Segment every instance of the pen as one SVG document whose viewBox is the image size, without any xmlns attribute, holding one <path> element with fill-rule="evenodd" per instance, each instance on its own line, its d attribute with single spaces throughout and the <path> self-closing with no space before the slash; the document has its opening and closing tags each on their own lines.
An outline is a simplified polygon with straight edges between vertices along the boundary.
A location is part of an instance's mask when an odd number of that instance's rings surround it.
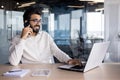
<svg viewBox="0 0 120 80">
<path fill-rule="evenodd" d="M 12 70 L 7 72 L 11 73 L 14 72 L 19 72 L 23 70 Z"/>
</svg>

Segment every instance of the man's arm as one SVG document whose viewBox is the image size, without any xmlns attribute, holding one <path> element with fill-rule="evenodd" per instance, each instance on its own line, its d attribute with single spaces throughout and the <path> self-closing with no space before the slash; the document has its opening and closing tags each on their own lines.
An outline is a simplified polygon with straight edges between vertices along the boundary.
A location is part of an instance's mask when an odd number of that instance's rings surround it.
<svg viewBox="0 0 120 80">
<path fill-rule="evenodd" d="M 58 48 L 51 36 L 48 34 L 50 46 L 51 52 L 60 62 L 65 62 L 66 64 L 68 60 L 71 59 L 68 55 Z"/>
<path fill-rule="evenodd" d="M 79 65 L 81 65 L 81 62 L 77 59 L 73 59 L 71 58 L 65 53 L 57 47 L 57 46 L 51 37 L 49 35 L 50 39 L 49 37 L 51 49 L 52 53 L 60 62 L 64 62 L 68 64 Z"/>
<path fill-rule="evenodd" d="M 18 65 L 21 59 L 23 53 L 24 45 L 25 40 L 16 38 L 14 39 L 13 40 L 9 49 L 10 54 L 9 59 L 10 64 L 15 66 Z"/>
<path fill-rule="evenodd" d="M 21 35 L 18 40 L 17 38 L 13 40 L 11 45 L 9 49 L 10 53 L 9 61 L 11 65 L 18 65 L 22 57 L 23 53 L 24 45 L 25 41 L 28 37 L 29 36 L 33 33 L 32 28 L 31 30 L 30 25 L 26 26 L 28 27 L 23 28 Z"/>
</svg>

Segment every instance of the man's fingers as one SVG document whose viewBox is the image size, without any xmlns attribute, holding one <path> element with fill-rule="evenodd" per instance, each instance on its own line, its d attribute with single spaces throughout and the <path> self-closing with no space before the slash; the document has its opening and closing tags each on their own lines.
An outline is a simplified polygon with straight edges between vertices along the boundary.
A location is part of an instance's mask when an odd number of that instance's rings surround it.
<svg viewBox="0 0 120 80">
<path fill-rule="evenodd" d="M 77 59 L 73 59 L 69 60 L 68 64 L 75 65 L 80 65 L 81 67 L 82 63 Z"/>
</svg>

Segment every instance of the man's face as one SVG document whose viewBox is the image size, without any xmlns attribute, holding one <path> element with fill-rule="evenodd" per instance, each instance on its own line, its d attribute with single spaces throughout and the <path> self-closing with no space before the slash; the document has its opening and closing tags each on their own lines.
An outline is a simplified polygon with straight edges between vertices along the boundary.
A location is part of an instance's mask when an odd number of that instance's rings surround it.
<svg viewBox="0 0 120 80">
<path fill-rule="evenodd" d="M 38 33 L 40 29 L 41 21 L 41 16 L 37 14 L 32 14 L 30 20 L 30 25 L 33 30 L 34 33 Z"/>
</svg>

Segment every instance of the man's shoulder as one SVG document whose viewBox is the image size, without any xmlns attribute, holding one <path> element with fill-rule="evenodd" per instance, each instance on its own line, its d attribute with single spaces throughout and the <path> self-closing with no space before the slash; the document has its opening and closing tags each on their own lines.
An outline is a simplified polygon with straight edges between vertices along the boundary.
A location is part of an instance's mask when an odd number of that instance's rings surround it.
<svg viewBox="0 0 120 80">
<path fill-rule="evenodd" d="M 49 34 L 45 31 L 40 31 L 39 33 L 45 34 Z"/>
<path fill-rule="evenodd" d="M 47 38 L 52 38 L 50 34 L 48 32 L 44 31 L 40 31 L 38 35 L 39 36 L 41 36 Z"/>
<path fill-rule="evenodd" d="M 17 35 L 12 38 L 20 38 L 20 35 Z"/>
<path fill-rule="evenodd" d="M 16 36 L 12 38 L 12 41 L 19 41 L 20 39 L 20 35 L 16 35 Z"/>
<path fill-rule="evenodd" d="M 50 35 L 45 31 L 40 31 L 38 35 Z"/>
</svg>

